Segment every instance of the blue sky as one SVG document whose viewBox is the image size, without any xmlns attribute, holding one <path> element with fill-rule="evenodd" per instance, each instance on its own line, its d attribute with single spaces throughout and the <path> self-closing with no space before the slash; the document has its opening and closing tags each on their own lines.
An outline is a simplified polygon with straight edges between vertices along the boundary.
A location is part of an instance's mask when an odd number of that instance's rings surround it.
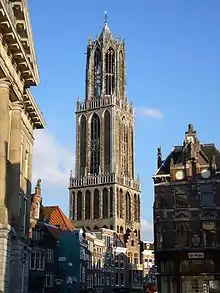
<svg viewBox="0 0 220 293">
<path fill-rule="evenodd" d="M 86 45 L 89 37 L 95 38 L 101 31 L 104 20 L 104 11 L 108 10 L 109 26 L 114 35 L 118 34 L 125 38 L 127 51 L 127 93 L 128 99 L 133 101 L 136 111 L 135 137 L 136 141 L 136 173 L 140 175 L 142 186 L 142 213 L 144 238 L 152 239 L 151 223 L 152 219 L 153 189 L 152 176 L 156 169 L 156 150 L 158 146 L 162 146 L 163 156 L 167 155 L 174 145 L 182 144 L 188 123 L 193 123 L 201 142 L 215 142 L 219 147 L 220 143 L 219 127 L 220 123 L 220 84 L 219 80 L 220 74 L 220 20 L 219 16 L 220 4 L 219 0 L 169 0 L 103 1 L 99 0 L 89 1 L 79 1 L 67 0 L 63 2 L 39 0 L 29 2 L 30 16 L 41 80 L 40 85 L 32 90 L 47 122 L 46 131 L 37 131 L 34 155 L 33 181 L 40 177 L 42 181 L 44 204 L 59 204 L 64 211 L 68 214 L 68 174 L 74 163 L 75 141 L 75 104 L 78 95 L 83 99 L 85 90 L 85 59 Z"/>
</svg>

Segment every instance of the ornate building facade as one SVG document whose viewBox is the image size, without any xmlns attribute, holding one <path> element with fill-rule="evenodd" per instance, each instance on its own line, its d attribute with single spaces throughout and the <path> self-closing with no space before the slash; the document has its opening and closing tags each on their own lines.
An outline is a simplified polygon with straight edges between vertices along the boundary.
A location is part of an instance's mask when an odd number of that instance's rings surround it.
<svg viewBox="0 0 220 293">
<path fill-rule="evenodd" d="M 155 258 L 159 276 L 159 291 L 165 293 L 173 292 L 177 293 L 188 292 L 195 293 L 216 292 L 220 292 L 220 256 L 219 258 L 220 245 L 220 153 L 214 144 L 200 144 L 196 132 L 190 124 L 186 133 L 183 145 L 179 146 L 175 146 L 165 160 L 162 160 L 161 149 L 158 149 L 158 169 L 154 177 L 155 194 L 154 209 Z"/>
<path fill-rule="evenodd" d="M 135 179 L 134 160 L 134 112 L 133 105 L 128 103 L 126 95 L 126 72 L 125 45 L 124 41 L 118 38 L 114 39 L 106 21 L 99 37 L 94 41 L 90 38 L 88 42 L 87 49 L 86 82 L 86 93 L 85 100 L 81 102 L 78 98 L 76 109 L 76 161 L 75 176 L 70 178 L 69 193 L 69 208 L 70 216 L 75 226 L 84 226 L 90 230 L 96 230 L 103 227 L 114 230 L 119 233 L 124 234 L 128 231 L 133 230 L 139 239 L 140 237 L 140 181 Z"/>
<path fill-rule="evenodd" d="M 30 90 L 30 86 L 36 86 L 39 82 L 38 70 L 36 60 L 27 5 L 26 1 L 20 0 L 16 1 L 0 0 L 0 252 L 0 292 L 27 292 L 28 282 L 29 258 L 28 235 L 30 198 L 31 190 L 32 162 L 32 154 L 34 138 L 34 129 L 43 128 L 45 123 L 40 111 Z"/>
</svg>

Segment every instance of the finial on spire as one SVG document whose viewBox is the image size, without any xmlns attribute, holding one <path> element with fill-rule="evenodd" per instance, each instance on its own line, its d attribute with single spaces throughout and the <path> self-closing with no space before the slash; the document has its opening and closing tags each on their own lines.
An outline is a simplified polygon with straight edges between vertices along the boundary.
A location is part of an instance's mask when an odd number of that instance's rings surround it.
<svg viewBox="0 0 220 293">
<path fill-rule="evenodd" d="M 105 13 L 105 17 L 104 15 L 105 23 L 104 21 L 105 27 L 108 23 L 108 14 L 106 10 Z"/>
</svg>

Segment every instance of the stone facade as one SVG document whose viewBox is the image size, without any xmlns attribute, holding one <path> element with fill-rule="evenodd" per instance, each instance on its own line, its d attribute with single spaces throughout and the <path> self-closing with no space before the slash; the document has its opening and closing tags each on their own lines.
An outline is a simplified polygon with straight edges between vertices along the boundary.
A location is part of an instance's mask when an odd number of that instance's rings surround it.
<svg viewBox="0 0 220 293">
<path fill-rule="evenodd" d="M 76 141 L 76 162 L 75 177 L 71 175 L 69 189 L 69 207 L 70 217 L 76 227 L 84 226 L 90 230 L 96 230 L 103 227 L 114 230 L 119 233 L 124 234 L 128 231 L 134 230 L 137 237 L 140 238 L 140 181 L 135 179 L 134 160 L 134 112 L 133 105 L 128 103 L 126 95 L 126 76 L 125 45 L 124 41 L 118 38 L 114 39 L 106 21 L 100 36 L 95 41 L 89 40 L 87 48 L 86 87 L 86 97 L 82 103 L 78 98 L 76 109 L 76 124 L 77 128 Z"/>
<path fill-rule="evenodd" d="M 0 126 L 0 225 L 0 267 L 1 276 L 0 281 L 0 291 L 13 293 L 18 292 L 27 292 L 28 265 L 29 263 L 29 249 L 27 245 L 28 236 L 29 214 L 32 167 L 32 154 L 34 138 L 33 133 L 34 128 L 44 128 L 44 120 L 29 88 L 38 84 L 39 80 L 38 72 L 33 43 L 27 5 L 25 1 L 12 1 L 0 0 Z"/>
</svg>

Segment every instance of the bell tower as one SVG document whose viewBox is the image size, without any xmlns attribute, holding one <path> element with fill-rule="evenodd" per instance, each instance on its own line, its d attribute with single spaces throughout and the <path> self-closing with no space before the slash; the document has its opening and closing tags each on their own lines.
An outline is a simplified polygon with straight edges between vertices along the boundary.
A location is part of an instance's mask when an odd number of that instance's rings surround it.
<svg viewBox="0 0 220 293">
<path fill-rule="evenodd" d="M 87 47 L 86 81 L 85 98 L 82 102 L 79 97 L 76 106 L 76 154 L 75 177 L 71 175 L 70 180 L 69 192 L 70 202 L 69 209 L 71 218 L 75 226 L 84 226 L 92 230 L 103 227 L 116 230 L 118 232 L 125 233 L 127 229 L 133 229 L 139 238 L 140 232 L 140 184 L 139 179 L 135 181 L 134 168 L 134 111 L 132 103 L 128 103 L 126 95 L 126 58 L 125 41 L 120 38 L 114 38 L 108 26 L 106 13 L 103 29 L 101 33 L 93 42 L 90 37 Z"/>
</svg>

